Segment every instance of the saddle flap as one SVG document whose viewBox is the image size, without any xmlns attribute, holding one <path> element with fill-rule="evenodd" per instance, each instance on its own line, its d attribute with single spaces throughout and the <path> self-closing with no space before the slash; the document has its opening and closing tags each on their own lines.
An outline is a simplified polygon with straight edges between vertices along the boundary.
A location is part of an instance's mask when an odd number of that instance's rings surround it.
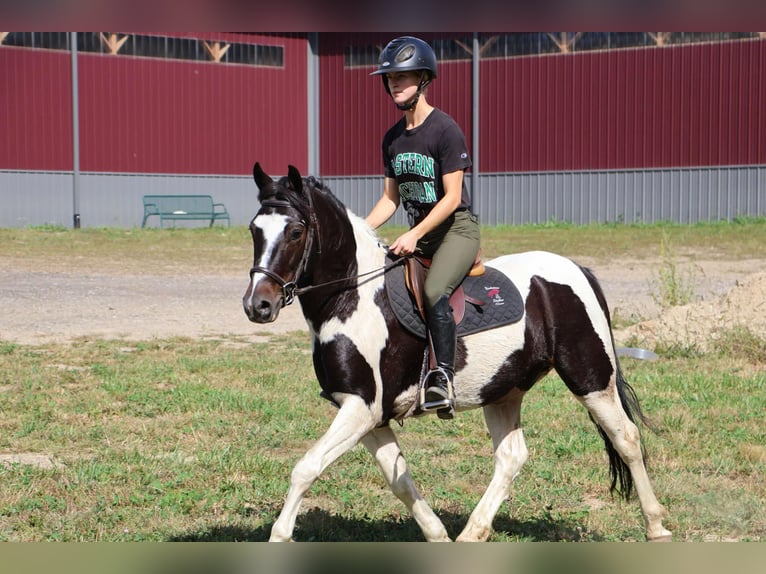
<svg viewBox="0 0 766 574">
<path fill-rule="evenodd" d="M 426 321 L 424 298 L 424 288 L 425 278 L 431 261 L 412 256 L 405 259 L 405 282 L 414 299 L 418 312 L 425 322 Z M 465 295 L 461 284 L 450 296 L 449 302 L 452 309 L 454 320 L 457 325 L 461 322 L 465 313 Z"/>
<path fill-rule="evenodd" d="M 404 261 L 405 277 L 405 283 L 410 293 L 414 298 L 416 307 L 421 317 L 425 320 L 425 313 L 423 289 L 425 280 L 426 270 L 425 263 L 418 258 L 414 257 L 406 257 Z"/>
</svg>

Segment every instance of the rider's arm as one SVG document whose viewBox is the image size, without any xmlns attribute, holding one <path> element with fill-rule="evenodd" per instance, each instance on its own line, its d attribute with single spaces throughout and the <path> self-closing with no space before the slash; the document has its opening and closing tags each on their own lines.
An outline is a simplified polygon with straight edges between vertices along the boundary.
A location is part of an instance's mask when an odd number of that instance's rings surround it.
<svg viewBox="0 0 766 574">
<path fill-rule="evenodd" d="M 384 189 L 383 194 L 376 204 L 366 217 L 366 222 L 374 229 L 376 229 L 388 221 L 395 213 L 399 205 L 400 198 L 397 184 L 395 179 L 387 177 L 384 180 Z"/>
</svg>

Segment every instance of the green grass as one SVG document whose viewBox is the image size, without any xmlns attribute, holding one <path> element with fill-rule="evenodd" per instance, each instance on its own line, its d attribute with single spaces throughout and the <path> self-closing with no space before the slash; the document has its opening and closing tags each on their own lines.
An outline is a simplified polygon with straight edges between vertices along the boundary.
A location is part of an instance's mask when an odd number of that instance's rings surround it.
<svg viewBox="0 0 766 574">
<path fill-rule="evenodd" d="M 569 256 L 575 255 L 606 259 L 621 257 L 640 258 L 659 255 L 663 237 L 667 243 L 678 246 L 678 255 L 692 252 L 714 258 L 745 257 L 762 253 L 762 247 L 766 238 L 766 218 L 739 218 L 732 222 L 702 222 L 692 225 L 685 225 L 670 223 L 644 224 L 603 224 L 575 225 L 564 223 L 555 223 L 536 225 L 503 225 L 481 228 L 482 248 L 486 257 L 493 257 L 505 253 L 530 250 L 546 250 Z M 398 226 L 383 227 L 381 234 L 390 241 L 406 229 Z"/>
<path fill-rule="evenodd" d="M 68 271 L 74 267 L 85 270 L 124 273 L 147 271 L 152 273 L 179 272 L 202 266 L 210 273 L 234 269 L 241 270 L 252 257 L 252 246 L 249 231 L 243 226 L 227 227 L 216 226 L 212 228 L 146 229 L 100 228 L 68 229 L 56 227 L 39 227 L 19 229 L 0 229 L 0 263 L 4 258 L 16 268 L 29 269 L 34 268 L 55 271 Z"/>
<path fill-rule="evenodd" d="M 245 344 L 232 338 L 206 342 L 184 339 L 138 343 L 91 341 L 36 347 L 4 344 L 0 356 L 0 453 L 48 454 L 56 466 L 47 470 L 24 464 L 0 465 L 0 539 L 10 541 L 266 540 L 284 498 L 293 464 L 328 426 L 336 411 L 319 396 L 305 334 L 276 337 L 268 344 Z M 653 363 L 625 360 L 624 369 L 642 399 L 645 411 L 662 430 L 657 434 L 644 431 L 656 493 L 669 510 L 667 525 L 679 540 L 766 539 L 766 485 L 766 433 L 762 425 L 766 404 L 765 362 L 753 363 L 751 351 L 730 354 L 724 349 L 718 355 L 672 356 Z M 572 540 L 642 540 L 644 530 L 637 503 L 611 499 L 603 446 L 587 416 L 556 376 L 544 378 L 524 401 L 523 420 L 530 457 L 495 522 L 494 541 Z M 479 411 L 470 411 L 447 423 L 431 417 L 408 421 L 399 432 L 402 447 L 418 485 L 454 537 L 458 534 L 493 472 L 490 441 Z M 327 470 L 308 494 L 295 533 L 298 540 L 423 540 L 416 524 L 386 486 L 371 456 L 360 445 Z"/>
<path fill-rule="evenodd" d="M 77 230 L 54 227 L 40 227 L 20 229 L 0 229 L 0 259 L 23 268 L 44 266 L 52 270 L 67 270 L 75 266 L 121 272 L 133 272 L 150 269 L 153 273 L 166 271 L 175 272 L 182 271 L 190 265 L 202 266 L 208 271 L 234 270 L 240 272 L 252 258 L 250 235 L 246 227 L 235 226 L 228 228 L 155 229 L 89 228 Z M 700 223 L 694 225 L 662 224 L 608 224 L 576 226 L 564 223 L 534 225 L 482 227 L 482 249 L 486 259 L 506 253 L 542 249 L 573 257 L 587 257 L 607 261 L 617 258 L 660 257 L 663 242 L 673 247 L 675 255 L 683 256 L 689 253 L 715 259 L 742 259 L 761 256 L 766 239 L 766 218 L 746 218 L 728 222 Z M 381 230 L 381 236 L 391 242 L 405 228 L 385 225 Z"/>
<path fill-rule="evenodd" d="M 73 541 L 266 540 L 284 499 L 292 466 L 329 425 L 336 411 L 322 398 L 312 370 L 308 335 L 297 334 L 255 344 L 232 338 L 202 341 L 181 338 L 140 342 L 80 340 L 68 345 L 29 346 L 0 340 L 0 454 L 34 454 L 50 457 L 51 469 L 23 463 L 0 463 L 0 541 Z M 660 432 L 644 432 L 654 488 L 669 512 L 666 524 L 680 541 L 727 540 L 766 540 L 766 429 L 766 341 L 742 328 L 723 337 L 712 354 L 681 345 L 662 350 L 659 362 L 623 361 L 623 368 Z M 522 416 L 530 457 L 495 521 L 494 541 L 569 540 L 574 541 L 643 540 L 643 526 L 637 502 L 611 499 L 604 446 L 585 413 L 555 375 L 544 378 L 526 398 Z M 84 269 L 121 273 L 243 272 L 253 256 L 247 229 L 236 227 L 186 230 L 86 229 L 77 231 L 55 228 L 0 230 L 0 268 L 61 270 Z M 766 239 L 766 219 L 684 226 L 672 225 L 532 226 L 483 228 L 484 257 L 529 249 L 545 249 L 571 256 L 609 259 L 658 257 L 664 237 L 682 257 L 689 252 L 719 259 L 760 259 Z M 457 536 L 488 482 L 492 471 L 491 444 L 479 411 L 471 411 L 446 422 L 430 417 L 409 421 L 397 432 L 415 480 L 452 535 Z M 420 529 L 385 484 L 372 458 L 360 445 L 329 468 L 309 492 L 294 533 L 298 540 L 422 541 Z M 398 228 L 384 228 L 383 237 L 395 236 Z"/>
</svg>

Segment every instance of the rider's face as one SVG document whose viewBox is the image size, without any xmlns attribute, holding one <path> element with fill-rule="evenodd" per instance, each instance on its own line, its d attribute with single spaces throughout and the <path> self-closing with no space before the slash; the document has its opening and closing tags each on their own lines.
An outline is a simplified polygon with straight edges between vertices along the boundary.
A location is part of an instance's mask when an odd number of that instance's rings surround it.
<svg viewBox="0 0 766 574">
<path fill-rule="evenodd" d="M 386 74 L 389 89 L 394 102 L 398 104 L 403 104 L 407 102 L 415 96 L 421 75 L 417 72 L 411 71 L 409 72 L 395 72 Z"/>
</svg>

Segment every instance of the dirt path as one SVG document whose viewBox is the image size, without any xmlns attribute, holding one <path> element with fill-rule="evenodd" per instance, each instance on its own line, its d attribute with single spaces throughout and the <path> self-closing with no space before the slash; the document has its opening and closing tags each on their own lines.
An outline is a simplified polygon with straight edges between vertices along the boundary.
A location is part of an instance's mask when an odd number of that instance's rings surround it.
<svg viewBox="0 0 766 574">
<path fill-rule="evenodd" d="M 0 339 L 26 344 L 37 344 L 53 342 L 67 342 L 80 337 L 138 340 L 178 336 L 199 337 L 228 334 L 257 337 L 270 333 L 307 329 L 298 303 L 285 309 L 276 323 L 264 326 L 249 322 L 242 310 L 241 297 L 246 287 L 247 277 L 218 276 L 116 275 L 51 272 L 24 272 L 4 270 L 0 290 L 0 305 L 5 311 L 0 322 Z"/>
<path fill-rule="evenodd" d="M 157 275 L 150 274 L 98 273 L 91 269 L 62 271 L 27 270 L 12 266 L 11 262 L 0 259 L 0 307 L 3 311 L 0 321 L 0 339 L 23 344 L 40 344 L 52 342 L 68 342 L 81 337 L 144 340 L 176 336 L 203 337 L 234 335 L 256 340 L 266 335 L 307 329 L 298 303 L 284 309 L 276 322 L 268 325 L 258 325 L 248 321 L 241 308 L 241 297 L 246 287 L 247 274 Z M 649 259 L 623 260 L 611 265 L 582 258 L 577 261 L 592 268 L 601 282 L 614 315 L 625 320 L 634 317 L 657 319 L 660 311 L 653 299 L 659 262 Z M 699 298 L 708 302 L 725 294 L 754 272 L 765 269 L 764 261 L 694 261 L 694 283 Z"/>
</svg>

